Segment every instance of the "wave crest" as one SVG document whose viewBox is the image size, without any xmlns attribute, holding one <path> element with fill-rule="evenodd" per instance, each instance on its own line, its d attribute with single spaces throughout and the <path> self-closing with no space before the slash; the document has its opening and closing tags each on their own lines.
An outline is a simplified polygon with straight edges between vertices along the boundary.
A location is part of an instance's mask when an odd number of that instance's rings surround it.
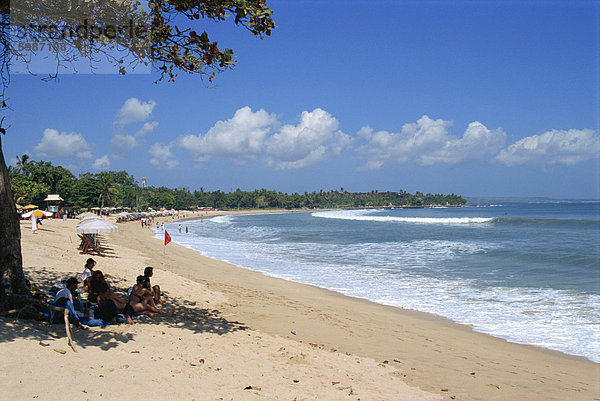
<svg viewBox="0 0 600 401">
<path fill-rule="evenodd" d="M 488 223 L 495 219 L 494 218 L 488 217 L 458 217 L 454 218 L 450 217 L 442 217 L 438 218 L 428 217 L 409 217 L 379 216 L 369 215 L 361 211 L 357 212 L 318 212 L 312 213 L 312 217 L 335 219 L 363 221 L 388 222 L 409 223 L 420 224 L 473 224 Z"/>
</svg>

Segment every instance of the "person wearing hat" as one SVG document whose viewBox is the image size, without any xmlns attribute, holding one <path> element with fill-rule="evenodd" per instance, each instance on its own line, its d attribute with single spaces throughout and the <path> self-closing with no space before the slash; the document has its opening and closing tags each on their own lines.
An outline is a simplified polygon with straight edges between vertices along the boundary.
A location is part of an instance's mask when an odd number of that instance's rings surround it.
<svg viewBox="0 0 600 401">
<path fill-rule="evenodd" d="M 73 294 L 76 290 L 78 285 L 78 281 L 75 277 L 70 277 L 66 282 L 66 287 L 58 291 L 54 299 L 54 303 L 58 306 L 66 308 L 69 312 L 69 316 L 71 321 L 78 327 L 83 328 L 82 324 L 79 317 L 78 313 L 76 312 L 73 300 Z"/>
<path fill-rule="evenodd" d="M 83 286 L 85 290 L 89 285 L 89 282 L 91 278 L 93 273 L 93 269 L 96 263 L 96 261 L 92 258 L 88 258 L 85 265 L 84 266 L 84 270 L 81 276 L 82 282 L 83 280 Z"/>
</svg>

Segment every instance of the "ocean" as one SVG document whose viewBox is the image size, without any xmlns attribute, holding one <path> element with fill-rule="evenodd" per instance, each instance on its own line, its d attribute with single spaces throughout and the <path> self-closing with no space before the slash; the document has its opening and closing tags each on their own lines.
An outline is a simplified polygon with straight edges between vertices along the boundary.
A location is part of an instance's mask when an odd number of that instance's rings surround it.
<svg viewBox="0 0 600 401">
<path fill-rule="evenodd" d="M 208 219 L 182 222 L 182 233 L 178 232 L 178 223 L 168 224 L 167 228 L 174 242 L 198 251 L 204 255 L 273 276 L 321 287 L 384 304 L 436 314 L 470 326 L 475 330 L 515 342 L 540 346 L 600 362 L 600 202 L 561 201 L 551 202 L 497 202 L 474 206 L 439 208 L 348 210 L 224 216 Z"/>
</svg>

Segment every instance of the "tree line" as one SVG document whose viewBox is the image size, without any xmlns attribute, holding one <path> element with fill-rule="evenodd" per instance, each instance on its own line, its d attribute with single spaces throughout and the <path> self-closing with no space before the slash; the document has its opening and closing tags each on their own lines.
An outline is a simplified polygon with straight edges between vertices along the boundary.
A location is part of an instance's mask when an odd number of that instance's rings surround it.
<svg viewBox="0 0 600 401">
<path fill-rule="evenodd" d="M 226 209 L 283 208 L 323 208 L 392 207 L 416 207 L 434 205 L 448 205 L 455 206 L 464 205 L 466 201 L 462 196 L 451 194 L 447 195 L 416 192 L 411 194 L 403 190 L 396 192 L 387 191 L 349 192 L 344 189 L 324 191 L 287 194 L 273 190 L 259 189 L 252 191 L 243 191 L 239 189 L 233 192 L 193 190 L 186 188 L 173 189 L 165 187 L 141 187 L 134 177 L 125 171 L 109 171 L 97 173 L 83 173 L 77 177 L 69 170 L 61 166 L 53 166 L 51 162 L 29 160 L 28 155 L 18 158 L 16 166 L 9 169 L 9 175 L 15 203 L 41 205 L 47 194 L 58 194 L 65 200 L 65 204 L 82 208 L 121 206 L 141 211 L 148 208 L 191 209 L 200 207 Z"/>
</svg>

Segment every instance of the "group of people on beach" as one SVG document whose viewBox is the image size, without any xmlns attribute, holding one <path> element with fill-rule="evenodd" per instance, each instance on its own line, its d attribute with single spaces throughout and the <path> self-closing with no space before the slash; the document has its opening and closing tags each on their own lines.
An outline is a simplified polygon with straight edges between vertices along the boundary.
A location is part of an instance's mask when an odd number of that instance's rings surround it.
<svg viewBox="0 0 600 401">
<path fill-rule="evenodd" d="M 133 324 L 133 317 L 138 315 L 157 316 L 171 316 L 174 312 L 163 312 L 156 307 L 162 304 L 160 286 L 150 284 L 153 273 L 153 267 L 145 267 L 143 275 L 138 276 L 135 283 L 128 292 L 128 297 L 124 298 L 116 294 L 109 286 L 101 270 L 93 270 L 97 262 L 90 257 L 86 262 L 81 278 L 83 290 L 87 295 L 87 302 L 83 302 L 78 292 L 79 280 L 74 277 L 67 279 L 65 287 L 57 291 L 54 300 L 55 305 L 67 308 L 71 322 L 79 327 L 88 326 L 104 326 L 108 324 L 126 323 Z"/>
<path fill-rule="evenodd" d="M 150 229 L 154 221 L 154 217 L 150 216 L 146 217 L 141 217 L 140 221 L 141 223 L 141 227 L 143 228 L 145 227 Z"/>
</svg>

